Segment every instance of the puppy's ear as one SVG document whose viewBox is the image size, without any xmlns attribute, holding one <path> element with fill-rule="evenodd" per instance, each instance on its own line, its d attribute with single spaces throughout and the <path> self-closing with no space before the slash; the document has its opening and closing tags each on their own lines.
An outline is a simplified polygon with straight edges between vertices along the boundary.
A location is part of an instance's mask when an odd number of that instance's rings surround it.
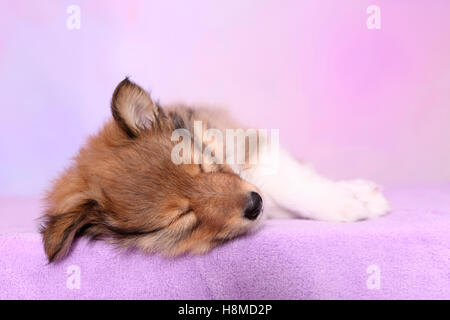
<svg viewBox="0 0 450 320">
<path fill-rule="evenodd" d="M 43 238 L 44 248 L 49 261 L 52 262 L 65 256 L 68 252 L 75 237 L 81 233 L 82 229 L 91 223 L 89 216 L 90 208 L 90 204 L 88 203 L 79 206 L 69 212 L 55 215 L 48 215 L 44 216 L 45 221 L 41 226 L 41 233 Z"/>
<path fill-rule="evenodd" d="M 158 116 L 158 109 L 153 102 L 149 94 L 136 84 L 126 78 L 118 84 L 113 94 L 111 105 L 112 114 L 115 120 L 124 131 L 132 138 L 137 137 L 142 130 L 147 130 L 151 129 Z"/>
</svg>

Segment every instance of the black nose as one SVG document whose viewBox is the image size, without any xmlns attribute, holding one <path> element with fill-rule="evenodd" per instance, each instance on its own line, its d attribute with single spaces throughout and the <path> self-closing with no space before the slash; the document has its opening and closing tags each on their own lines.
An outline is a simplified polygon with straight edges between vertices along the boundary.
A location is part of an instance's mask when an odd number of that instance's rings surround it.
<svg viewBox="0 0 450 320">
<path fill-rule="evenodd" d="M 254 192 L 250 192 L 248 199 L 248 202 L 245 210 L 244 211 L 244 217 L 251 220 L 255 220 L 259 215 L 261 213 L 263 202 L 261 197 L 258 193 Z"/>
</svg>

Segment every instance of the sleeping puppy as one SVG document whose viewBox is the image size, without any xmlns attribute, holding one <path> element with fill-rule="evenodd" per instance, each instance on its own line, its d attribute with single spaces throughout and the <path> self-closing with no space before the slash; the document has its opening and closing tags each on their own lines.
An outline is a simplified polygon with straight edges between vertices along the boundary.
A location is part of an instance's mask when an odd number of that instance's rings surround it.
<svg viewBox="0 0 450 320">
<path fill-rule="evenodd" d="M 41 230 L 46 254 L 50 262 L 62 258 L 68 253 L 74 238 L 82 236 L 110 241 L 122 247 L 135 247 L 148 252 L 158 252 L 170 256 L 186 253 L 204 253 L 219 244 L 255 229 L 264 218 L 297 217 L 320 220 L 348 222 L 380 216 L 388 212 L 389 207 L 378 186 L 369 181 L 359 180 L 335 182 L 318 175 L 314 170 L 295 159 L 283 149 L 277 147 L 277 160 L 269 154 L 266 138 L 256 137 L 261 148 L 255 160 L 255 152 L 251 150 L 249 135 L 234 144 L 211 143 L 211 138 L 196 131 L 196 126 L 203 132 L 213 128 L 217 142 L 221 134 L 241 127 L 224 114 L 216 111 L 179 106 L 162 107 L 153 101 L 147 92 L 126 78 L 115 88 L 111 104 L 112 118 L 97 135 L 91 137 L 75 158 L 73 164 L 54 183 L 46 198 L 47 205 Z M 243 161 L 217 161 L 219 154 L 232 152 L 237 149 L 244 152 Z M 187 140 L 186 148 L 179 152 L 180 140 Z M 195 152 L 206 148 L 210 152 Z"/>
</svg>

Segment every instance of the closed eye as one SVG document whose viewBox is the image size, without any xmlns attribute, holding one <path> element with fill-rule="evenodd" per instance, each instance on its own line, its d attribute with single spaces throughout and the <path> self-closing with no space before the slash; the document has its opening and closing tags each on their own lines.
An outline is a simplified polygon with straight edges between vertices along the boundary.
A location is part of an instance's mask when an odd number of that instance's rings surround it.
<svg viewBox="0 0 450 320">
<path fill-rule="evenodd" d="M 233 172 L 232 170 L 225 165 L 221 164 L 216 164 L 212 163 L 214 164 L 200 164 L 200 169 L 202 173 L 214 173 L 218 172 L 223 173 Z"/>
</svg>

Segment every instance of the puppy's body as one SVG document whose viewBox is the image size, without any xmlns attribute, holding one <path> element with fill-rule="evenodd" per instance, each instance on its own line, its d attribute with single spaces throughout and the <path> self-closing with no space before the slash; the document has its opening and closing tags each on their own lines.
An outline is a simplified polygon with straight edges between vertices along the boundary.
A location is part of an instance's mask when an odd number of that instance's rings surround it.
<svg viewBox="0 0 450 320">
<path fill-rule="evenodd" d="M 172 152 L 176 143 L 172 139 L 172 133 L 177 129 L 187 130 L 195 138 L 194 121 L 201 121 L 204 130 L 211 128 L 223 131 L 242 127 L 222 112 L 178 106 L 162 108 L 153 103 L 148 93 L 126 79 L 119 84 L 114 93 L 111 106 L 113 117 L 96 136 L 92 136 L 76 157 L 73 165 L 57 179 L 47 197 L 47 208 L 42 231 L 45 249 L 50 261 L 66 256 L 74 237 L 82 235 L 114 242 L 122 246 L 134 246 L 146 251 L 175 255 L 187 252 L 202 253 L 225 241 L 254 229 L 262 219 L 262 203 L 271 210 L 266 210 L 272 217 L 298 217 L 334 221 L 352 221 L 384 215 L 388 210 L 388 204 L 375 184 L 365 181 L 334 182 L 320 176 L 310 168 L 294 159 L 284 150 L 280 150 L 277 164 L 261 160 L 259 164 L 251 164 L 248 148 L 244 164 L 209 163 L 206 158 L 198 164 L 174 164 Z M 198 148 L 208 143 L 200 136 L 200 146 L 193 143 L 192 148 Z M 260 158 L 273 159 L 267 154 L 261 154 Z M 230 146 L 224 145 L 224 152 Z M 246 148 L 245 144 L 237 147 Z"/>
</svg>

